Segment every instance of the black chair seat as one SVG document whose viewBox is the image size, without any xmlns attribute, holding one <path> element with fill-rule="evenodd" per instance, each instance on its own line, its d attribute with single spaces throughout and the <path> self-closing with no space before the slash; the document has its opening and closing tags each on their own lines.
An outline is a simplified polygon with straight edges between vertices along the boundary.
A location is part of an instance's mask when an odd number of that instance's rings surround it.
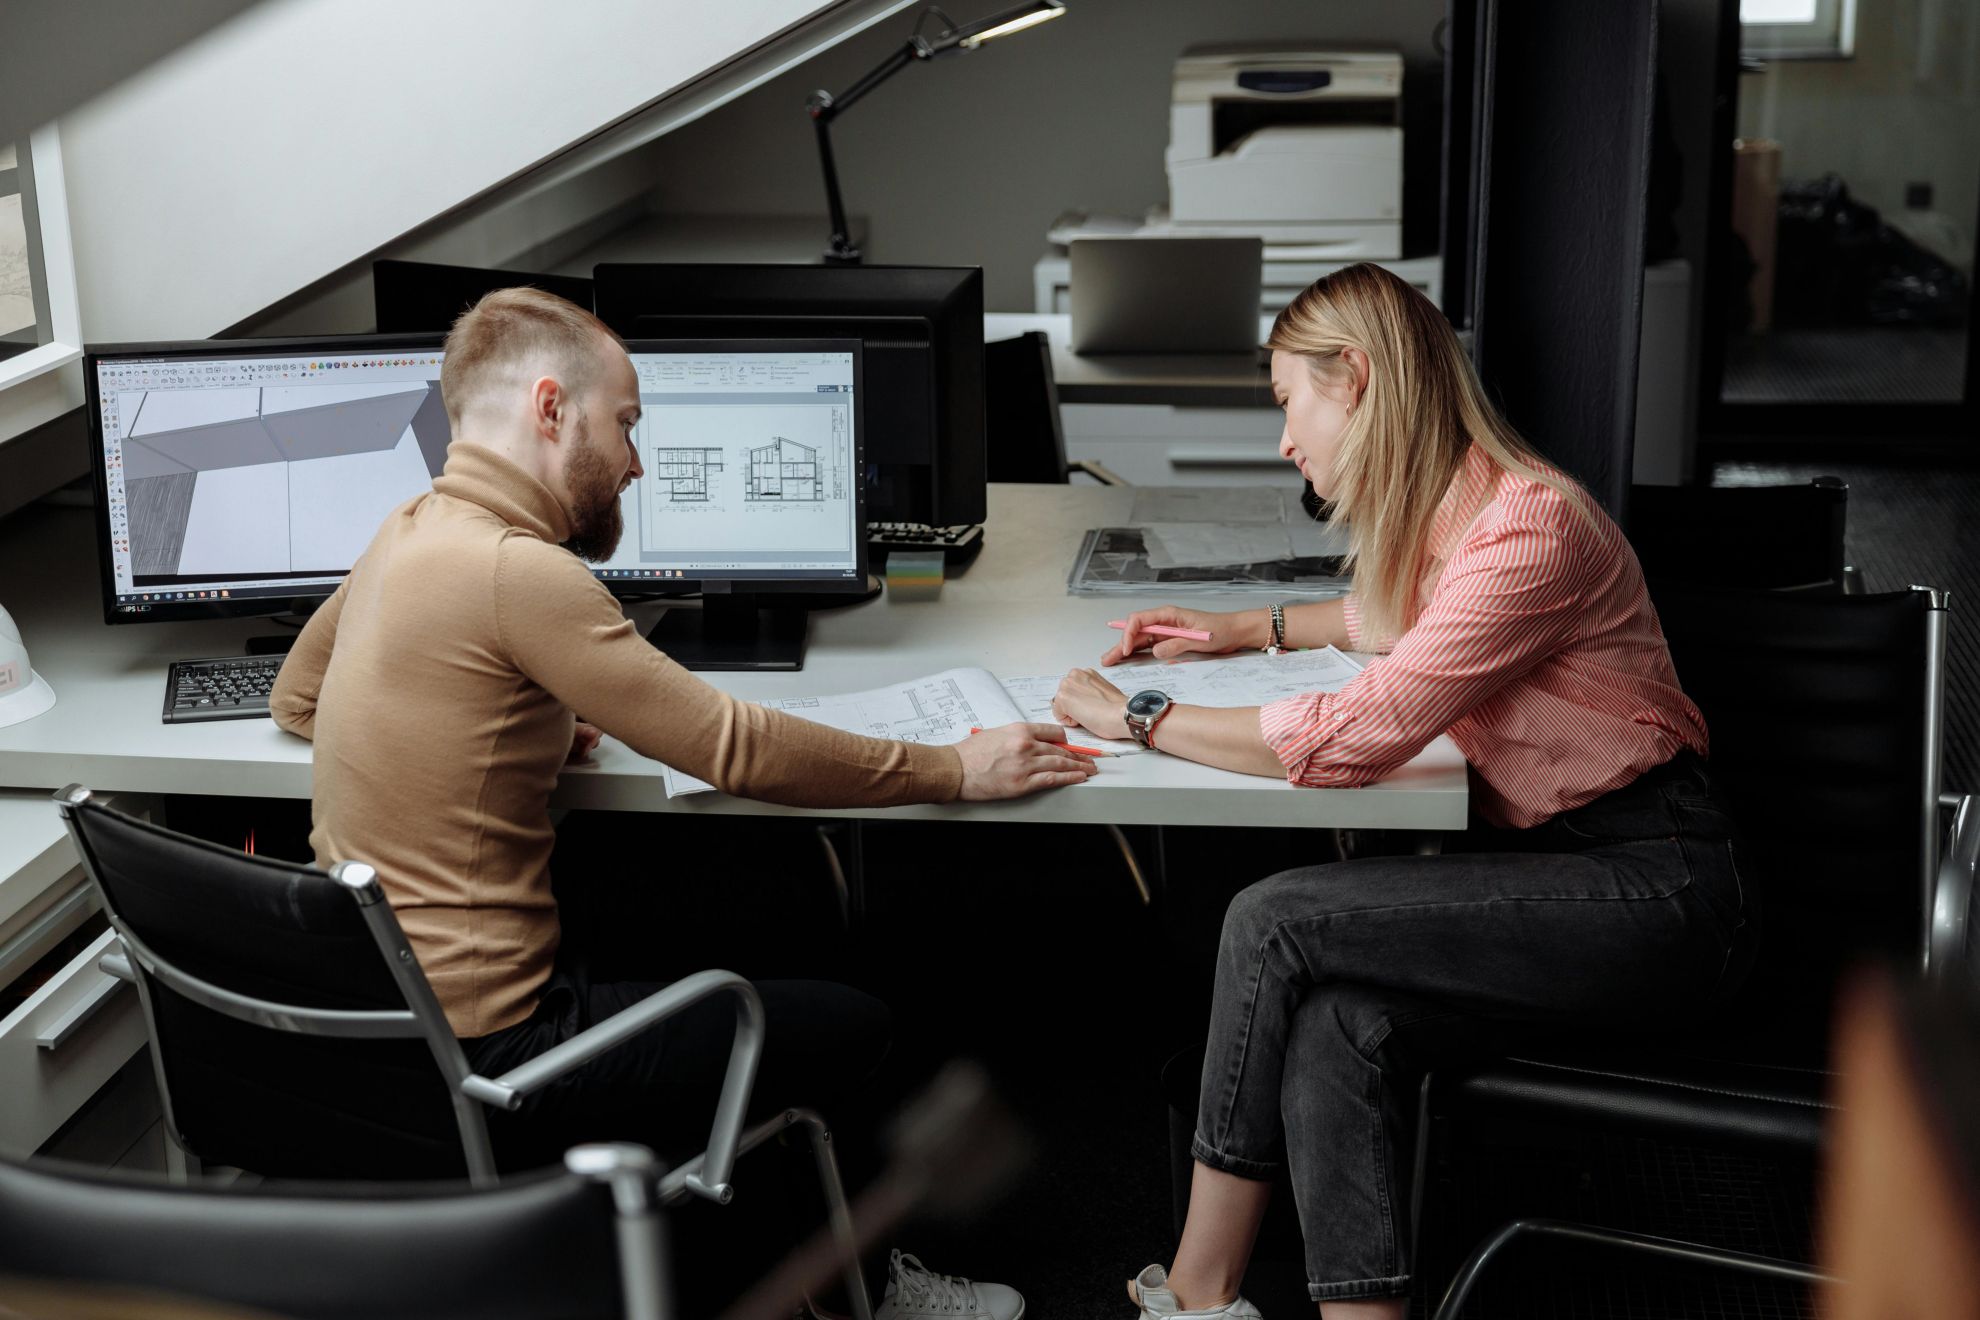
<svg viewBox="0 0 1980 1320">
<path fill-rule="evenodd" d="M 1439 1075 L 1440 1108 L 1470 1113 L 1494 1111 L 1681 1142 L 1735 1142 L 1814 1149 L 1834 1106 L 1830 1098 L 1832 1075 L 1815 1051 L 1757 1056 L 1744 1038 L 1727 1036 L 1696 1043 L 1524 1049 L 1466 1070 Z"/>
</svg>

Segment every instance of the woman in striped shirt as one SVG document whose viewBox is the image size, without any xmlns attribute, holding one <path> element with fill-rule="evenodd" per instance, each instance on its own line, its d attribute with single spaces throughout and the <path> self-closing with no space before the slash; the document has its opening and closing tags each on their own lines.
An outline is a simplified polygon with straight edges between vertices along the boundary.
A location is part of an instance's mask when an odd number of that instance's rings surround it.
<svg viewBox="0 0 1980 1320">
<path fill-rule="evenodd" d="M 1287 418 L 1279 448 L 1350 531 L 1355 588 L 1347 600 L 1227 614 L 1165 608 L 1134 613 L 1103 667 L 1136 655 L 1331 645 L 1384 653 L 1345 688 L 1246 709 L 1215 709 L 1136 701 L 1145 742 L 1164 753 L 1312 787 L 1354 787 L 1385 778 L 1446 732 L 1470 763 L 1475 825 L 1438 856 L 1371 856 L 1278 874 L 1240 893 L 1225 918 L 1201 1092 L 1189 1217 L 1172 1267 L 1150 1266 L 1129 1288 L 1145 1316 L 1253 1316 L 1238 1289 L 1277 1171 L 1288 1169 L 1305 1237 L 1309 1290 L 1325 1317 L 1402 1317 L 1411 1279 L 1407 1240 L 1409 1097 L 1420 1073 L 1497 1046 L 1532 1024 L 1668 1025 L 1730 996 L 1750 963 L 1758 911 L 1734 864 L 1732 827 L 1707 778 L 1705 722 L 1680 688 L 1636 559 L 1617 527 L 1572 480 L 1540 460 L 1492 408 L 1452 330 L 1434 306 L 1391 273 L 1364 263 L 1317 281 L 1280 314 L 1270 338 L 1274 393 Z M 1129 695 L 1093 670 L 1074 671 L 1061 685 L 1054 712 L 1104 737 L 1129 737 Z M 1142 630 L 1156 623 L 1208 632 L 1210 641 L 1154 638 Z"/>
</svg>

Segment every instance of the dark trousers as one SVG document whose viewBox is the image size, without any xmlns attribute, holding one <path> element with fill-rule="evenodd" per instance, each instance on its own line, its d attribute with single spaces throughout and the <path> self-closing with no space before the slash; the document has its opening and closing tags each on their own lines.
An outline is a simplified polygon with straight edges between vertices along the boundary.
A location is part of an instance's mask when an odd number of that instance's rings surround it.
<svg viewBox="0 0 1980 1320">
<path fill-rule="evenodd" d="M 501 1166 L 520 1169 L 559 1162 L 568 1146 L 593 1141 L 633 1141 L 653 1148 L 671 1166 L 704 1150 L 734 1037 L 734 998 L 716 995 L 700 1002 L 527 1097 L 519 1111 L 489 1114 L 490 1138 Z M 748 1120 L 756 1122 L 789 1107 L 810 1107 L 830 1115 L 878 1068 L 888 1049 L 891 1016 L 885 1005 L 863 993 L 831 982 L 787 980 L 754 982 L 765 1011 L 765 1041 Z M 594 982 L 581 964 L 568 960 L 555 971 L 534 1014 L 524 1022 L 463 1044 L 470 1064 L 480 1074 L 495 1077 L 664 988 L 663 982 Z"/>
<path fill-rule="evenodd" d="M 884 1095 L 875 1094 L 874 1078 L 889 1051 L 892 1023 L 887 1005 L 861 991 L 824 979 L 790 979 L 784 967 L 821 964 L 817 914 L 804 906 L 813 897 L 830 907 L 830 894 L 802 866 L 817 864 L 817 842 L 807 833 L 758 825 L 745 836 L 726 826 L 671 829 L 648 816 L 573 812 L 561 826 L 551 868 L 564 938 L 556 969 L 530 1019 L 463 1044 L 471 1068 L 495 1077 L 695 971 L 722 967 L 750 977 L 764 1005 L 766 1037 L 748 1118 L 753 1124 L 791 1106 L 815 1109 L 829 1122 L 850 1189 L 863 1185 Z M 559 1163 L 567 1147 L 591 1141 L 631 1141 L 649 1146 L 671 1167 L 705 1150 L 734 1035 L 734 999 L 716 995 L 651 1028 L 531 1096 L 516 1112 L 487 1114 L 497 1162 L 505 1171 Z M 823 1205 L 810 1155 L 800 1136 L 788 1152 L 767 1148 L 738 1162 L 735 1202 L 720 1208 L 691 1197 L 669 1219 L 682 1313 L 718 1315 L 741 1289 L 763 1276 L 823 1220 Z M 724 867 L 678 864 L 710 856 L 730 859 Z"/>
<path fill-rule="evenodd" d="M 1715 798 L 1704 764 L 1686 752 L 1631 784 L 1529 831 L 1475 831 L 1454 855 L 1363 858 L 1280 873 L 1238 894 L 1224 922 L 1193 1154 L 1211 1168 L 1262 1180 L 1288 1165 L 1304 1237 L 1310 1294 L 1317 1302 L 1406 1294 L 1409 1101 L 1421 1073 L 1471 1056 L 1520 1026 L 1680 1027 L 1728 999 L 1750 964 L 1758 928 L 1757 896 L 1741 882 L 1732 823 Z"/>
</svg>

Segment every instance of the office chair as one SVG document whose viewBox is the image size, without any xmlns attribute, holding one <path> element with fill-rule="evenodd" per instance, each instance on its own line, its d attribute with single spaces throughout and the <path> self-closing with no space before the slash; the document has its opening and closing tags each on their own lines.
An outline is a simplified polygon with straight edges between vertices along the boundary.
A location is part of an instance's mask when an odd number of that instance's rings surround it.
<svg viewBox="0 0 1980 1320">
<path fill-rule="evenodd" d="M 572 1148 L 563 1168 L 520 1177 L 493 1187 L 321 1184 L 250 1187 L 192 1186 L 0 1159 L 0 1295 L 30 1280 L 54 1301 L 65 1296 L 167 1297 L 306 1320 L 367 1320 L 394 1315 L 436 1320 L 538 1320 L 542 1317 L 653 1320 L 672 1314 L 656 1160 L 638 1145 L 595 1145 Z M 68 1314 L 53 1304 L 29 1314 Z"/>
<path fill-rule="evenodd" d="M 1970 900 L 1980 856 L 1980 820 L 1973 796 L 1941 792 L 1947 596 L 1931 589 L 1852 596 L 1652 584 L 1652 592 L 1683 688 L 1702 708 L 1712 735 L 1712 771 L 1742 832 L 1741 870 L 1761 878 L 1765 910 L 1759 958 L 1728 1021 L 1672 1036 L 1587 1047 L 1562 1042 L 1424 1079 L 1420 1096 L 1411 1224 L 1422 1235 L 1435 1135 L 1461 1122 L 1488 1126 L 1520 1121 L 1813 1156 L 1834 1113 L 1836 1075 L 1826 1055 L 1830 998 L 1845 965 L 1865 957 L 1896 958 L 1933 982 L 1974 977 Z M 1812 1284 L 1822 1277 L 1809 1265 L 1595 1226 L 1548 1220 L 1514 1220 L 1487 1237 L 1458 1268 L 1437 1317 L 1456 1317 L 1487 1267 L 1516 1240 L 1543 1239 Z"/>
<path fill-rule="evenodd" d="M 149 1032 L 166 1133 L 190 1162 L 231 1165 L 273 1177 L 388 1180 L 461 1176 L 484 1188 L 498 1176 L 483 1109 L 515 1110 L 524 1097 L 704 998 L 722 994 L 736 1001 L 736 1035 L 705 1151 L 666 1173 L 659 1190 L 665 1204 L 693 1195 L 726 1205 L 735 1158 L 795 1126 L 809 1139 L 858 1320 L 871 1320 L 845 1200 L 827 1129 L 815 1113 L 794 1108 L 745 1131 L 744 1120 L 763 1044 L 763 1014 L 753 986 L 732 972 L 706 971 L 692 975 L 494 1079 L 473 1074 L 371 866 L 345 861 L 326 872 L 205 843 L 114 811 L 74 784 L 56 794 L 57 804 L 123 951 L 103 959 L 103 970 L 136 982 Z"/>
<path fill-rule="evenodd" d="M 1836 476 L 1820 476 L 1803 485 L 1753 487 L 1661 486 L 1632 485 L 1625 527 L 1647 579 L 1773 589 L 1829 589 L 1857 595 L 1864 589 L 1860 572 L 1846 563 L 1845 538 L 1848 485 Z"/>
<path fill-rule="evenodd" d="M 1068 460 L 1048 336 L 1033 330 L 1014 338 L 985 344 L 987 475 L 989 481 L 1034 484 L 1066 484 L 1074 472 L 1087 475 L 1104 485 L 1128 484 L 1096 461 Z"/>
</svg>

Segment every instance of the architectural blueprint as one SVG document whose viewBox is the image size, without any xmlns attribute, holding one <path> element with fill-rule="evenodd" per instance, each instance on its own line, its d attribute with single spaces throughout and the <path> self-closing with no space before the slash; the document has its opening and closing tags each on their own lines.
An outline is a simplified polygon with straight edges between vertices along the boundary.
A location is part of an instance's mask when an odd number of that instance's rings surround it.
<svg viewBox="0 0 1980 1320">
<path fill-rule="evenodd" d="M 749 452 L 745 497 L 752 501 L 780 501 L 815 502 L 824 499 L 824 474 L 821 469 L 817 449 L 780 436 L 774 437 L 769 445 L 753 448 Z"/>
<path fill-rule="evenodd" d="M 1056 723 L 1050 704 L 1064 675 L 1054 674 L 1002 679 L 981 668 L 958 668 L 891 686 L 835 696 L 770 699 L 758 704 L 853 733 L 882 738 L 946 745 L 962 741 L 973 727 L 991 728 L 1018 722 Z M 1253 653 L 1180 662 L 1135 664 L 1108 671 L 1108 677 L 1127 694 L 1150 689 L 1165 691 L 1178 703 L 1218 707 L 1256 706 L 1306 693 L 1341 690 L 1363 670 L 1358 662 L 1332 647 L 1273 656 Z M 669 798 L 710 790 L 711 785 L 668 767 L 663 777 Z M 1102 741 L 1080 732 L 1070 740 L 1118 755 L 1132 755 L 1142 750 L 1132 742 Z"/>
<path fill-rule="evenodd" d="M 851 733 L 903 741 L 947 745 L 962 741 L 973 727 L 993 727 L 1020 721 L 1023 717 L 994 676 L 982 669 L 963 668 L 856 693 L 816 697 L 769 699 L 758 704 Z M 710 785 L 669 768 L 664 777 L 669 798 L 710 789 Z"/>
<path fill-rule="evenodd" d="M 718 475 L 724 467 L 722 449 L 704 448 L 657 448 L 652 451 L 652 463 L 647 474 L 656 486 L 656 497 L 671 503 L 704 503 L 709 501 Z"/>
</svg>

